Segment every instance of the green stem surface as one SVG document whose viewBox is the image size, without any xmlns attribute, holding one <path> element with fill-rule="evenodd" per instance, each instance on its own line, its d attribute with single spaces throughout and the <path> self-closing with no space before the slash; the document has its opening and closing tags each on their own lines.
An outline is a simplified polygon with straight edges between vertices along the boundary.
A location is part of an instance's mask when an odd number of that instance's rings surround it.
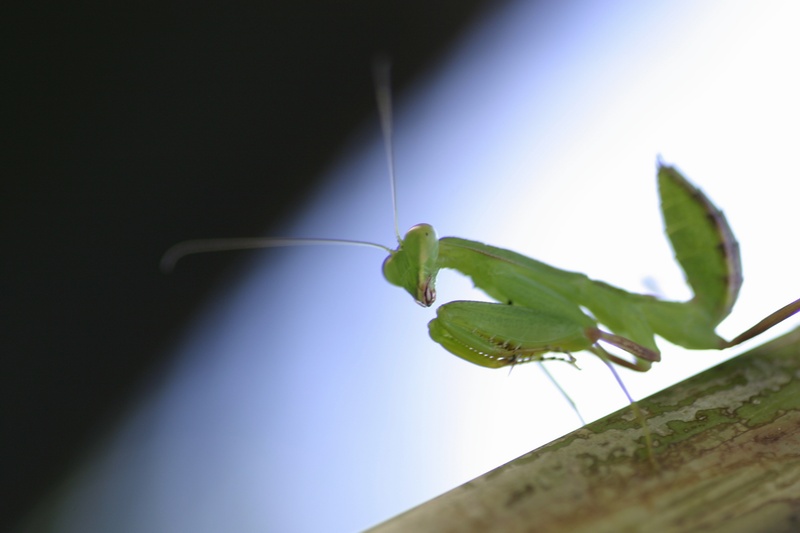
<svg viewBox="0 0 800 533">
<path fill-rule="evenodd" d="M 383 533 L 398 531 L 463 532 L 491 531 L 580 532 L 673 531 L 776 532 L 800 530 L 800 327 L 786 335 L 638 402 L 653 436 L 654 454 L 648 458 L 641 425 L 628 407 L 592 423 L 375 527 L 372 531 Z"/>
</svg>

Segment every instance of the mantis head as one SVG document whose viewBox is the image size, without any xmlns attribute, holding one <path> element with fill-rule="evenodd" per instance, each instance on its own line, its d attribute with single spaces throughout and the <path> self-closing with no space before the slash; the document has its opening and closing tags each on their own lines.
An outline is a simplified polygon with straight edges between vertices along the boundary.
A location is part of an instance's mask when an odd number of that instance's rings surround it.
<svg viewBox="0 0 800 533">
<path fill-rule="evenodd" d="M 435 290 L 435 279 L 439 269 L 438 264 L 438 256 L 439 244 L 435 231 L 430 224 L 418 224 L 409 229 L 405 236 L 400 242 L 398 248 L 387 257 L 383 264 L 383 273 L 388 282 L 403 288 L 413 297 L 418 304 L 428 307 L 434 303 L 436 295 Z"/>
</svg>

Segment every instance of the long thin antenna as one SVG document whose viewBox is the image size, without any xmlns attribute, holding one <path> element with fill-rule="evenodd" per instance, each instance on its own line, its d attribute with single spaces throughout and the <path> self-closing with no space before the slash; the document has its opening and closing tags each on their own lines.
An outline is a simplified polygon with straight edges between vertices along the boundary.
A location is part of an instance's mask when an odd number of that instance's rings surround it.
<svg viewBox="0 0 800 533">
<path fill-rule="evenodd" d="M 312 245 L 339 245 L 362 246 L 380 249 L 391 254 L 393 250 L 380 244 L 363 241 L 335 239 L 303 238 L 227 238 L 223 239 L 205 239 L 184 241 L 170 247 L 161 258 L 160 267 L 163 272 L 171 272 L 179 260 L 188 255 L 199 253 L 263 248 Z"/>
<path fill-rule="evenodd" d="M 373 62 L 373 70 L 376 98 L 387 160 L 390 180 L 395 233 L 399 243 L 403 242 L 399 231 L 394 164 L 394 155 L 392 135 L 392 102 L 391 91 L 390 62 L 386 56 L 377 56 Z"/>
<path fill-rule="evenodd" d="M 392 255 L 394 250 L 379 244 L 365 241 L 334 239 L 305 238 L 227 238 L 225 239 L 205 239 L 184 241 L 174 245 L 165 252 L 160 261 L 160 269 L 165 272 L 171 272 L 179 260 L 188 255 L 199 253 L 276 247 L 313 245 L 339 245 L 362 246 L 380 249 Z M 390 79 L 390 61 L 385 57 L 376 57 L 373 63 L 373 71 L 377 104 L 388 165 L 392 197 L 392 203 L 395 233 L 397 237 L 398 243 L 402 243 L 398 222 L 392 134 L 392 113 Z"/>
</svg>

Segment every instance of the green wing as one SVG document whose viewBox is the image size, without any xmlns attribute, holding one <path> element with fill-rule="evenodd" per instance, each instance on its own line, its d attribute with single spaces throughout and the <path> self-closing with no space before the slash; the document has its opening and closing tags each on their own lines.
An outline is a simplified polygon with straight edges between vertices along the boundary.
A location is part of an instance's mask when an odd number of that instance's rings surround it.
<svg viewBox="0 0 800 533">
<path fill-rule="evenodd" d="M 695 294 L 691 302 L 706 311 L 716 324 L 729 314 L 737 298 L 742 281 L 741 263 L 738 244 L 723 213 L 712 203 L 704 193 L 693 185 L 673 167 L 660 164 L 658 172 L 659 191 L 666 233 L 671 243 L 676 259 L 683 269 L 687 281 Z"/>
</svg>

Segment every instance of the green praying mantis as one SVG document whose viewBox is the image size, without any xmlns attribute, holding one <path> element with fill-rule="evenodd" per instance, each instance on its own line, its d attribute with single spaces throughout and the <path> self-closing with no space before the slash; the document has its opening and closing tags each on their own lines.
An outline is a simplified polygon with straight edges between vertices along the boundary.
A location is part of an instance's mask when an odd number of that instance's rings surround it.
<svg viewBox="0 0 800 533">
<path fill-rule="evenodd" d="M 466 276 L 496 302 L 454 301 L 441 305 L 428 325 L 430 337 L 451 353 L 467 361 L 488 368 L 511 367 L 520 363 L 559 360 L 575 363 L 574 352 L 592 352 L 606 362 L 644 372 L 661 359 L 655 340 L 656 335 L 687 349 L 723 349 L 735 346 L 765 331 L 799 311 L 800 298 L 773 313 L 730 341 L 720 337 L 714 329 L 729 315 L 738 296 L 742 281 L 739 246 L 723 213 L 674 167 L 658 162 L 657 179 L 666 233 L 693 295 L 688 301 L 670 301 L 644 294 L 631 293 L 580 273 L 562 270 L 514 252 L 478 242 L 454 237 L 438 238 L 431 224 L 417 224 L 401 237 L 398 230 L 391 132 L 391 109 L 387 78 L 377 83 L 378 106 L 388 160 L 398 246 L 393 249 L 376 243 L 334 239 L 220 239 L 185 241 L 170 248 L 161 259 L 162 270 L 170 271 L 183 256 L 203 252 L 283 246 L 330 244 L 370 246 L 389 253 L 383 264 L 383 274 L 387 281 L 406 290 L 418 304 L 428 308 L 436 301 L 436 278 L 440 269 L 453 269 Z"/>
<path fill-rule="evenodd" d="M 436 318 L 429 323 L 430 336 L 449 351 L 470 362 L 493 368 L 545 359 L 548 353 L 567 354 L 586 350 L 617 364 L 639 371 L 646 371 L 661 358 L 654 335 L 689 349 L 722 349 L 737 345 L 763 332 L 800 310 L 800 300 L 795 300 L 730 341 L 716 335 L 715 328 L 730 312 L 737 298 L 742 280 L 739 248 L 723 213 L 715 207 L 704 193 L 695 187 L 673 167 L 659 163 L 658 184 L 666 231 L 678 261 L 693 292 L 693 297 L 686 302 L 666 301 L 649 295 L 633 294 L 580 273 L 565 271 L 510 251 L 463 239 L 451 237 L 437 239 L 433 227 L 423 224 L 413 227 L 384 263 L 384 275 L 389 282 L 404 288 L 422 305 L 429 306 L 435 301 L 434 285 L 437 272 L 443 268 L 452 268 L 471 278 L 476 286 L 499 303 L 454 301 L 439 307 Z M 602 345 L 607 344 L 633 355 L 633 362 L 607 352 Z"/>
</svg>

